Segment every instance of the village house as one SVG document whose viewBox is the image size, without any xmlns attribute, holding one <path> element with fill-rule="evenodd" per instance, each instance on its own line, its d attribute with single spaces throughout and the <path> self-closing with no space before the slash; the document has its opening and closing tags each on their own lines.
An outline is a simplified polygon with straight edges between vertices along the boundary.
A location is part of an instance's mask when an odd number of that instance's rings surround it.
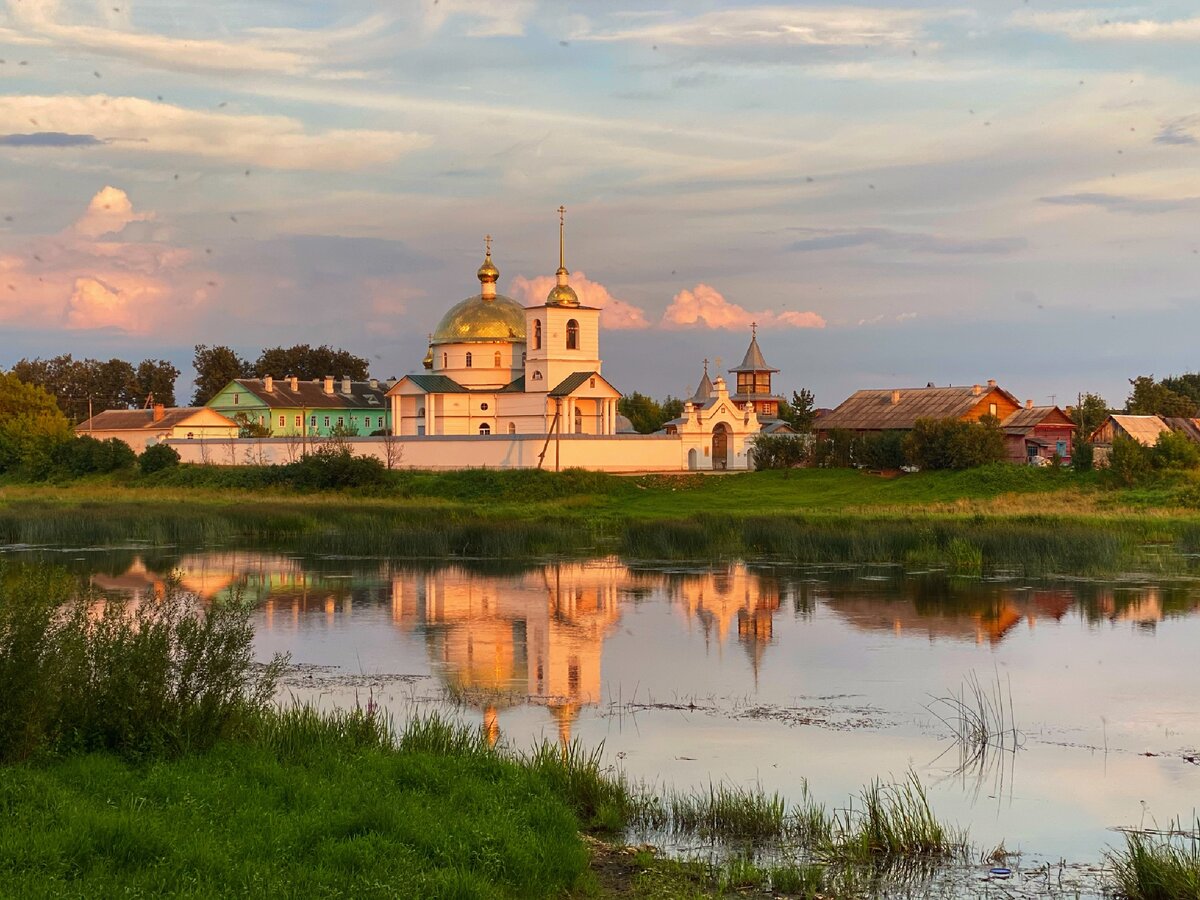
<svg viewBox="0 0 1200 900">
<path fill-rule="evenodd" d="M 376 380 L 358 381 L 330 376 L 310 381 L 291 377 L 276 379 L 268 375 L 261 379 L 235 379 L 208 401 L 207 407 L 229 418 L 261 426 L 273 436 L 327 436 L 334 434 L 368 435 L 387 432 L 391 426 L 391 416 L 386 396 L 389 385 Z"/>
<path fill-rule="evenodd" d="M 818 436 L 825 439 L 833 430 L 844 430 L 860 434 L 911 430 L 919 419 L 950 419 L 972 423 L 988 416 L 996 419 L 1005 435 L 1008 461 L 1040 464 L 1058 457 L 1062 462 L 1070 461 L 1073 448 L 1073 423 L 1063 410 L 1056 406 L 1036 407 L 1028 400 L 1023 407 L 1016 397 L 999 386 L 995 380 L 989 380 L 985 385 L 909 388 L 858 391 L 836 408 L 817 419 Z"/>
<path fill-rule="evenodd" d="M 1123 415 L 1118 414 L 1108 416 L 1104 421 L 1092 434 L 1089 440 L 1097 449 L 1110 450 L 1115 438 L 1119 436 L 1129 438 L 1146 447 L 1154 446 L 1160 435 L 1172 430 L 1164 419 L 1155 415 Z"/>
<path fill-rule="evenodd" d="M 167 408 L 160 403 L 144 409 L 110 409 L 99 413 L 75 427 L 75 434 L 102 440 L 114 438 L 124 441 L 136 452 L 141 453 L 149 446 L 168 439 L 185 440 L 206 440 L 235 438 L 238 434 L 238 424 L 208 407 Z"/>
</svg>

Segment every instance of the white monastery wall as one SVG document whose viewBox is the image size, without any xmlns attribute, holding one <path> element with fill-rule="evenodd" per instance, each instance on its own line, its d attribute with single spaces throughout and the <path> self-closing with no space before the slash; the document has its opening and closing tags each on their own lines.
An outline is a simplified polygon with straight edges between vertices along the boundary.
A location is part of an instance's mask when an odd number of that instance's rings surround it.
<svg viewBox="0 0 1200 900">
<path fill-rule="evenodd" d="M 468 468 L 537 468 L 539 454 L 546 448 L 543 469 L 561 468 L 575 467 L 612 472 L 675 471 L 711 468 L 711 456 L 706 450 L 707 440 L 678 435 L 564 435 L 547 443 L 545 435 L 497 434 L 487 437 L 472 435 L 399 436 L 391 440 L 394 468 L 449 470 Z M 220 465 L 283 464 L 297 460 L 306 449 L 299 438 L 277 438 L 220 440 L 170 440 L 166 442 L 180 453 L 182 462 Z M 367 437 L 346 440 L 344 445 L 357 455 L 372 456 L 387 463 L 389 438 Z M 735 441 L 729 453 L 729 469 L 746 468 L 745 445 Z M 309 440 L 309 450 L 318 442 Z"/>
</svg>

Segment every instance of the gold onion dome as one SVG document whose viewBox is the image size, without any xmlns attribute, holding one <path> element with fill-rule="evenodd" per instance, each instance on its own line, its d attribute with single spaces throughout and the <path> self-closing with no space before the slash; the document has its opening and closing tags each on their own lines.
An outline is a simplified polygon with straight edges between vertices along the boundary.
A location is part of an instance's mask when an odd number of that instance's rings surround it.
<svg viewBox="0 0 1200 900">
<path fill-rule="evenodd" d="M 438 324 L 430 340 L 430 347 L 441 344 L 471 342 L 525 342 L 525 308 L 511 298 L 496 293 L 495 285 L 499 272 L 490 256 L 490 236 L 488 236 L 486 257 L 477 274 L 481 284 L 482 292 L 459 302 L 446 313 Z"/>
<path fill-rule="evenodd" d="M 546 306 L 555 306 L 578 307 L 580 303 L 577 294 L 568 284 L 569 271 L 565 266 L 565 208 L 561 205 L 557 210 L 560 217 L 560 265 L 556 272 L 556 284 L 549 292 L 546 302 Z"/>
</svg>

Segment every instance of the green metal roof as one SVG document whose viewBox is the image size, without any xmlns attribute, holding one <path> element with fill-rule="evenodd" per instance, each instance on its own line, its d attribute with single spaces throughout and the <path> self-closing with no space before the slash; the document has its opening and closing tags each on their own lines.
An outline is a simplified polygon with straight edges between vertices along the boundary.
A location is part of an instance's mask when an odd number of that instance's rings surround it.
<svg viewBox="0 0 1200 900">
<path fill-rule="evenodd" d="M 569 395 L 591 377 L 601 377 L 598 373 L 590 371 L 585 372 L 575 372 L 566 378 L 547 395 L 550 397 L 564 397 Z"/>
<path fill-rule="evenodd" d="M 420 374 L 411 374 L 406 377 L 428 393 L 470 393 L 469 389 L 461 385 L 444 375 Z"/>
<path fill-rule="evenodd" d="M 498 393 L 525 393 L 525 376 L 522 375 L 499 390 Z"/>
</svg>

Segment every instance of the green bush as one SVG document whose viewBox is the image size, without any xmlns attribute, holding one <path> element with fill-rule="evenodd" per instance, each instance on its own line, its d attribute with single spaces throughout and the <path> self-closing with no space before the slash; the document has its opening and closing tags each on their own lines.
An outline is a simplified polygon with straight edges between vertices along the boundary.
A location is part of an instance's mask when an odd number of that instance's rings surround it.
<svg viewBox="0 0 1200 900">
<path fill-rule="evenodd" d="M 1132 486 L 1145 476 L 1152 468 L 1153 463 L 1151 451 L 1133 439 L 1123 435 L 1117 435 L 1114 439 L 1108 458 L 1109 469 L 1113 477 L 1126 486 Z"/>
<path fill-rule="evenodd" d="M 803 465 L 808 459 L 808 442 L 804 436 L 789 434 L 768 434 L 760 433 L 751 438 L 751 458 L 755 469 L 788 469 Z"/>
<path fill-rule="evenodd" d="M 52 453 L 53 466 L 56 471 L 76 477 L 90 474 L 111 472 L 132 467 L 136 460 L 136 455 L 130 446 L 120 439 L 112 438 L 102 441 L 88 435 L 82 435 L 67 440 L 55 447 Z"/>
<path fill-rule="evenodd" d="M 347 448 L 323 447 L 295 462 L 278 467 L 280 480 L 295 488 L 315 490 L 323 490 L 353 488 L 375 488 L 388 483 L 388 472 L 383 463 L 373 457 L 355 456 Z"/>
<path fill-rule="evenodd" d="M 54 397 L 41 388 L 23 383 L 13 375 L 0 373 L 0 472 L 20 472 L 29 477 L 44 478 L 52 469 L 54 450 L 62 443 L 70 440 L 71 430 Z"/>
<path fill-rule="evenodd" d="M 1200 467 L 1200 447 L 1184 434 L 1177 432 L 1163 432 L 1159 436 L 1155 445 L 1151 450 L 1152 463 L 1157 469 L 1182 470 Z"/>
<path fill-rule="evenodd" d="M 826 433 L 825 439 L 815 443 L 812 452 L 812 462 L 814 466 L 822 468 L 848 468 L 854 465 L 854 450 L 857 439 L 853 432 L 843 429 L 832 429 Z"/>
<path fill-rule="evenodd" d="M 155 444 L 146 448 L 138 458 L 138 464 L 140 471 L 144 474 L 149 474 L 178 466 L 180 459 L 179 453 L 167 444 Z"/>
<path fill-rule="evenodd" d="M 907 462 L 923 470 L 954 469 L 967 469 L 1002 461 L 1006 455 L 1004 434 L 995 417 L 985 417 L 977 422 L 965 422 L 954 419 L 917 419 L 913 428 L 904 438 L 903 445 Z"/>
<path fill-rule="evenodd" d="M 854 459 L 856 463 L 867 468 L 880 470 L 899 469 L 907 463 L 903 446 L 904 432 L 896 431 L 885 431 L 860 435 L 853 450 Z"/>
<path fill-rule="evenodd" d="M 1091 471 L 1094 467 L 1095 449 L 1092 443 L 1085 441 L 1078 441 L 1074 446 L 1071 464 L 1075 471 L 1080 472 L 1084 472 Z"/>
</svg>

